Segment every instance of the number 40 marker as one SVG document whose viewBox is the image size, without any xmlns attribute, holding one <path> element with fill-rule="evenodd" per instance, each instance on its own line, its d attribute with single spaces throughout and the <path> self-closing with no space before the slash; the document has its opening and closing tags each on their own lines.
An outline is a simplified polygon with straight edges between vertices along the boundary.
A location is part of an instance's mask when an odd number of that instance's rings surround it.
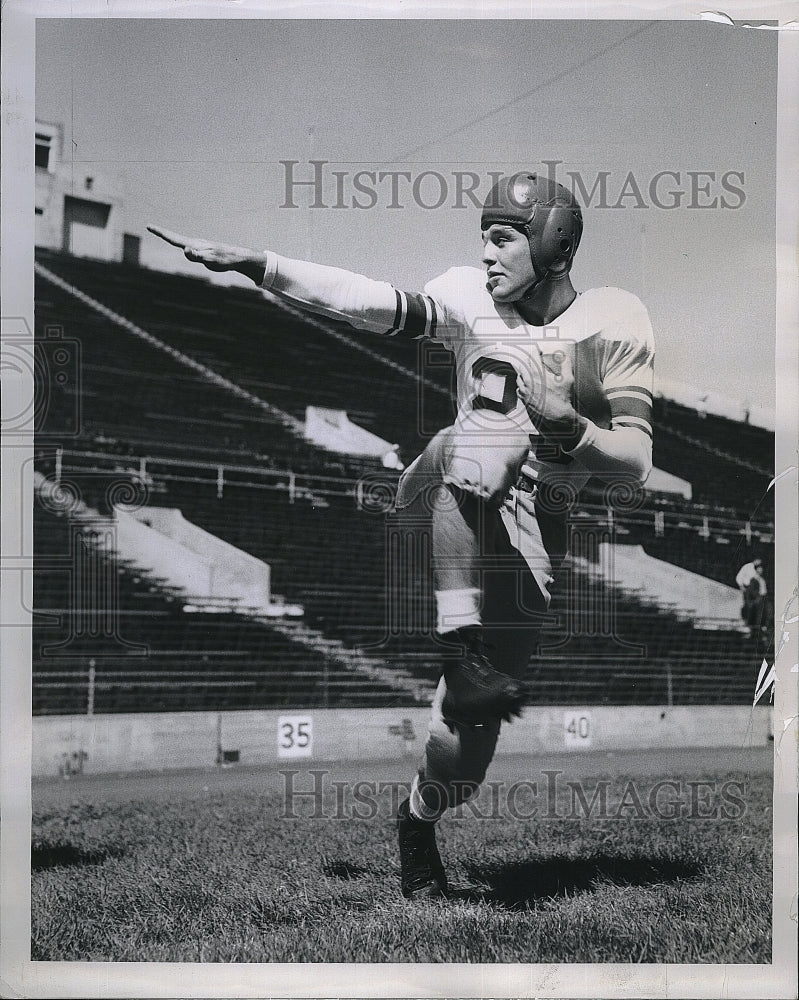
<svg viewBox="0 0 799 1000">
<path fill-rule="evenodd" d="M 585 711 L 579 712 L 569 711 L 564 714 L 564 740 L 567 748 L 585 749 L 591 746 L 592 737 L 591 714 Z"/>
</svg>

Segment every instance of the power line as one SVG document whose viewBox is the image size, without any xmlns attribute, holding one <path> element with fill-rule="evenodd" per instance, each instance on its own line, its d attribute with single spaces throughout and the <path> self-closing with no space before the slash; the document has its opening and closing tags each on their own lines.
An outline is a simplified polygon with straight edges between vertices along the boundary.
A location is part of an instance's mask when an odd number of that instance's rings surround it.
<svg viewBox="0 0 799 1000">
<path fill-rule="evenodd" d="M 443 134 L 437 134 L 434 141 L 439 142 L 450 138 L 474 126 L 486 121 L 498 113 L 526 100 L 537 93 L 584 68 L 634 38 L 655 27 L 658 22 L 644 23 L 619 39 L 575 64 L 561 71 L 522 94 L 466 122 Z M 408 157 L 415 155 L 431 145 L 432 141 L 428 141 L 395 156 L 391 162 L 406 162 Z"/>
</svg>

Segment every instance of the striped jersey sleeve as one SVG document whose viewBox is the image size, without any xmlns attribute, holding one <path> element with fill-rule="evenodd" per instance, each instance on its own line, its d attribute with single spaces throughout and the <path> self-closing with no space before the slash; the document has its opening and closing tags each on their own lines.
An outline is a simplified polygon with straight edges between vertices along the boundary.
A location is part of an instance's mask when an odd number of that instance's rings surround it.
<svg viewBox="0 0 799 1000">
<path fill-rule="evenodd" d="M 638 300 L 631 296 L 635 305 L 626 309 L 624 317 L 614 334 L 606 338 L 605 352 L 602 376 L 602 385 L 611 410 L 612 427 L 635 427 L 652 438 L 652 411 L 654 380 L 654 346 L 651 324 L 646 310 Z"/>
<path fill-rule="evenodd" d="M 436 301 L 428 294 L 406 292 L 394 287 L 396 306 L 392 325 L 387 332 L 388 336 L 410 339 L 425 337 L 436 338 L 439 324 L 439 312 L 436 307 Z"/>
</svg>

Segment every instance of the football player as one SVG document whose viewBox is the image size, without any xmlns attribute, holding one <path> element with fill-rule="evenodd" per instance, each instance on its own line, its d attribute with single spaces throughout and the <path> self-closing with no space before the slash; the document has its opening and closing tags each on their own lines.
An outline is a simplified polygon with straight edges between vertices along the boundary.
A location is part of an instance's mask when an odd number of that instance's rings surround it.
<svg viewBox="0 0 799 1000">
<path fill-rule="evenodd" d="M 552 574 L 567 554 L 569 506 L 591 474 L 620 479 L 627 485 L 644 483 L 651 467 L 653 364 L 652 330 L 646 309 L 634 295 L 610 286 L 577 293 L 569 275 L 584 227 L 580 207 L 569 190 L 539 173 L 525 172 L 499 179 L 481 210 L 482 267 L 453 267 L 415 294 L 344 270 L 257 251 L 183 237 L 152 226 L 150 230 L 211 270 L 235 270 L 296 306 L 369 330 L 395 336 L 433 338 L 453 352 L 457 371 L 458 411 L 453 425 L 440 431 L 400 478 L 396 509 L 430 518 L 438 637 L 452 648 L 437 689 L 423 759 L 398 816 L 402 893 L 414 900 L 447 896 L 447 880 L 435 841 L 435 823 L 445 811 L 477 792 L 494 753 L 502 721 L 520 714 L 528 694 L 522 681 L 549 603 Z"/>
</svg>

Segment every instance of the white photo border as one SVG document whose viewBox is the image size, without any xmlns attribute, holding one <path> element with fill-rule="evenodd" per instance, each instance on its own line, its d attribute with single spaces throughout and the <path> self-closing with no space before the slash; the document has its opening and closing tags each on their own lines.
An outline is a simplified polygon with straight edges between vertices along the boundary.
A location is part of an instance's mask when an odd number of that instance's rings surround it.
<svg viewBox="0 0 799 1000">
<path fill-rule="evenodd" d="M 680 997 L 778 998 L 796 995 L 797 896 L 796 815 L 797 771 L 797 565 L 797 397 L 799 292 L 796 269 L 799 222 L 799 32 L 786 27 L 778 36 L 777 200 L 777 425 L 776 532 L 782 557 L 776 562 L 775 593 L 777 632 L 783 639 L 777 662 L 774 793 L 774 957 L 772 965 L 332 965 L 256 965 L 48 962 L 30 962 L 31 663 L 29 627 L 6 625 L 0 628 L 0 720 L 2 724 L 2 854 L 0 858 L 2 940 L 0 958 L 4 995 L 31 997 L 399 997 L 432 996 L 486 997 Z M 595 3 L 521 4 L 480 2 L 405 4 L 398 0 L 325 5 L 242 0 L 233 3 L 88 1 L 63 4 L 9 0 L 3 6 L 2 314 L 4 330 L 33 329 L 33 156 L 35 20 L 48 17 L 245 18 L 510 18 L 698 20 L 701 7 L 670 3 Z M 19 497 L 31 495 L 32 449 L 29 437 L 2 435 L 2 553 L 30 553 L 30 525 L 20 508 Z M 785 22 L 799 18 L 797 3 L 733 3 L 723 11 L 734 21 Z M 31 572 L 4 573 L 1 620 L 19 622 L 22 609 L 31 607 Z M 32 384 L 22 375 L 3 376 L 3 410 L 15 413 L 32 397 Z"/>
</svg>

